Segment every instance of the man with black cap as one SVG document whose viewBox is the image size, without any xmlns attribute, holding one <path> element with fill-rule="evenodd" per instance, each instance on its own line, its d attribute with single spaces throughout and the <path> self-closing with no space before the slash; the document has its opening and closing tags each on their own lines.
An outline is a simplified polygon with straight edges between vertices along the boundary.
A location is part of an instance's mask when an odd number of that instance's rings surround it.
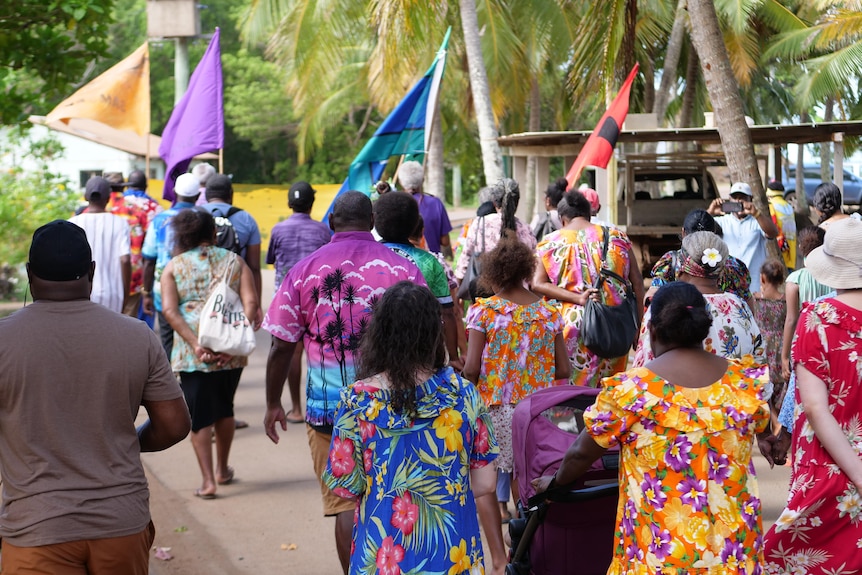
<svg viewBox="0 0 862 575">
<path fill-rule="evenodd" d="M 239 208 L 232 206 L 234 190 L 229 176 L 222 174 L 216 174 L 208 178 L 205 191 L 207 203 L 201 206 L 217 218 L 226 218 L 230 221 L 239 242 L 239 253 L 252 271 L 257 291 L 258 301 L 262 301 L 261 297 L 262 293 L 261 265 L 260 261 L 261 251 L 261 238 L 258 224 L 248 212 Z M 262 311 L 261 316 L 258 320 L 262 319 Z"/>
<path fill-rule="evenodd" d="M 307 181 L 298 181 L 291 186 L 288 193 L 288 206 L 294 213 L 286 220 L 279 222 L 272 228 L 269 246 L 267 251 L 266 264 L 275 265 L 275 289 L 277 290 L 286 275 L 295 264 L 330 241 L 331 232 L 326 225 L 311 218 L 310 213 L 313 206 L 316 192 Z M 304 417 L 301 410 L 300 396 L 301 378 L 301 359 L 304 348 L 300 340 L 297 344 L 287 377 L 289 394 L 292 402 L 291 410 L 285 415 L 289 423 L 304 423 Z"/>
<path fill-rule="evenodd" d="M 143 265 L 142 248 L 149 223 L 163 208 L 152 198 L 146 194 L 147 182 L 146 174 L 139 170 L 134 170 L 129 175 L 128 181 L 123 184 L 127 189 L 122 196 L 115 194 L 112 198 L 109 209 L 112 213 L 126 218 L 130 228 L 131 275 L 129 295 L 124 306 L 123 313 L 146 321 L 151 328 L 154 324 L 154 315 L 144 313 L 142 298 L 144 294 L 143 281 Z"/>
<path fill-rule="evenodd" d="M 184 209 L 193 208 L 200 192 L 198 179 L 194 174 L 186 173 L 177 178 L 174 189 L 177 199 L 176 203 L 169 209 L 157 214 L 149 224 L 142 249 L 144 266 L 143 279 L 143 307 L 146 314 L 157 314 L 160 337 L 168 358 L 172 356 L 174 331 L 162 314 L 161 293 L 160 281 L 163 270 L 172 257 L 173 243 L 173 233 L 170 224 L 174 216 Z"/>
<path fill-rule="evenodd" d="M 72 573 L 146 575 L 154 531 L 149 511 L 149 492 L 139 453 L 162 450 L 182 440 L 190 430 L 189 410 L 156 335 L 144 324 L 89 301 L 96 266 L 84 230 L 69 221 L 57 220 L 34 232 L 26 270 L 34 303 L 0 321 L 0 430 L 0 475 L 4 480 L 0 527 L 3 573 Z M 142 405 L 150 418 L 135 430 L 135 419 Z"/>
<path fill-rule="evenodd" d="M 87 211 L 73 217 L 68 220 L 84 229 L 93 253 L 93 260 L 97 265 L 93 282 L 91 300 L 121 314 L 129 292 L 131 271 L 130 256 L 130 229 L 125 219 L 106 211 L 111 192 L 111 184 L 102 177 L 94 176 L 87 181 L 84 197 L 88 202 Z"/>
</svg>

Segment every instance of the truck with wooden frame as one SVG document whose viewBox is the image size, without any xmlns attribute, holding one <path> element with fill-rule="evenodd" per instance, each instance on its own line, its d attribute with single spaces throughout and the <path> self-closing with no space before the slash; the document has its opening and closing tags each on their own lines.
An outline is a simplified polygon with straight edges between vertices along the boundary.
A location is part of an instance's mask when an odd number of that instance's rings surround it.
<svg viewBox="0 0 862 575">
<path fill-rule="evenodd" d="M 619 227 L 631 238 L 642 271 L 648 275 L 654 262 L 665 252 L 679 247 L 681 227 L 686 214 L 693 209 L 706 208 L 713 199 L 722 195 L 714 174 L 728 176 L 717 128 L 689 128 L 630 129 L 628 120 L 618 139 L 615 154 L 607 170 L 596 169 L 595 187 L 603 207 L 599 217 Z M 565 175 L 591 132 L 537 132 L 503 136 L 498 139 L 504 154 L 510 158 L 513 178 L 521 183 L 522 200 L 517 217 L 527 222 L 544 209 L 544 192 L 550 181 Z M 751 126 L 751 134 L 760 158 L 764 184 L 782 173 L 783 151 L 787 144 L 805 144 L 832 141 L 834 146 L 835 183 L 841 188 L 843 184 L 843 137 L 862 135 L 862 120 L 813 124 Z M 536 157 L 535 202 L 524 201 L 528 157 Z M 644 144 L 661 145 L 666 148 L 678 147 L 678 151 L 657 154 L 643 152 Z M 563 158 L 561 173 L 550 173 L 551 158 Z"/>
</svg>

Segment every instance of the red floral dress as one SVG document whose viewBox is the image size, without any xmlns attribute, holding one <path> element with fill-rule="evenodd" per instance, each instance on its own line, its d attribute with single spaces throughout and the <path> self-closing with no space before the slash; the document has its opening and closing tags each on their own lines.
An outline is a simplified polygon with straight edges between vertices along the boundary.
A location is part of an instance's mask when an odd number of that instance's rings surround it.
<svg viewBox="0 0 862 575">
<path fill-rule="evenodd" d="M 797 411 L 793 434 L 793 464 L 788 504 L 765 538 L 766 572 L 778 574 L 832 575 L 862 574 L 862 498 L 814 434 L 805 414 L 799 406 L 799 396 L 797 391 Z M 860 416 L 862 401 L 862 312 L 832 298 L 805 305 L 800 317 L 791 356 L 824 382 L 827 386 L 830 410 L 856 452 L 862 456 L 862 420 Z"/>
</svg>

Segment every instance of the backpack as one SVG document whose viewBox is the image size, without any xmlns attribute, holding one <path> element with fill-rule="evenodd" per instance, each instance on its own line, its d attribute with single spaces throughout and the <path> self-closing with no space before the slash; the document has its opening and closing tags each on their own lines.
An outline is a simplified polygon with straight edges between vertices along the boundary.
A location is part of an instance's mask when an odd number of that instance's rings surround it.
<svg viewBox="0 0 862 575">
<path fill-rule="evenodd" d="M 238 235 L 235 228 L 229 218 L 242 210 L 232 206 L 228 211 L 226 215 L 222 215 L 220 211 L 213 211 L 216 227 L 216 239 L 215 246 L 226 249 L 235 253 L 240 254 L 242 248 L 240 244 Z"/>
</svg>

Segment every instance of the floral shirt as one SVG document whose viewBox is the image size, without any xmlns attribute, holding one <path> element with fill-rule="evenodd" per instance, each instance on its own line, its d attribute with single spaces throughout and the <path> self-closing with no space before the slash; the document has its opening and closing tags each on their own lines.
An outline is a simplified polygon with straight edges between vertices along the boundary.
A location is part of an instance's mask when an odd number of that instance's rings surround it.
<svg viewBox="0 0 862 575">
<path fill-rule="evenodd" d="M 593 225 L 582 230 L 561 229 L 545 236 L 536 249 L 539 260 L 552 284 L 577 293 L 593 286 L 602 268 L 602 250 L 604 235 L 602 225 Z M 585 306 L 564 302 L 557 302 L 565 324 L 563 332 L 568 354 L 573 368 L 572 383 L 590 387 L 597 387 L 602 379 L 624 370 L 627 362 L 627 355 L 617 358 L 600 358 L 587 349 L 580 334 Z M 629 255 L 632 245 L 626 234 L 615 228 L 608 228 L 610 235 L 607 256 L 604 266 L 624 278 L 629 277 Z M 603 284 L 603 302 L 608 305 L 619 305 L 625 299 L 625 288 L 612 278 Z"/>
<path fill-rule="evenodd" d="M 563 326 L 562 316 L 553 304 L 540 300 L 527 306 L 519 305 L 497 296 L 487 298 L 478 298 L 467 312 L 466 328 L 481 332 L 486 336 L 479 379 L 477 383 L 480 394 L 487 405 L 516 404 L 535 391 L 553 385 L 555 378 L 555 337 L 562 332 Z"/>
<path fill-rule="evenodd" d="M 793 429 L 791 482 L 787 505 L 765 538 L 766 573 L 816 575 L 862 573 L 862 499 L 852 483 L 816 436 L 804 411 L 799 406 L 799 396 L 797 391 L 795 421 Z M 791 354 L 794 362 L 805 367 L 824 383 L 828 394 L 828 408 L 856 453 L 862 456 L 862 423 L 859 406 L 862 402 L 862 313 L 836 299 L 829 298 L 805 305 L 799 319 Z"/>
<path fill-rule="evenodd" d="M 136 294 L 143 288 L 143 262 L 142 249 L 149 223 L 155 216 L 163 210 L 161 205 L 140 190 L 129 190 L 124 194 L 112 192 L 108 210 L 112 213 L 126 218 L 130 228 L 130 249 L 131 271 L 130 294 Z"/>
<path fill-rule="evenodd" d="M 474 218 L 470 223 L 455 267 L 455 276 L 460 280 L 464 278 L 472 255 L 477 255 L 492 250 L 500 240 L 502 229 L 502 218 L 497 212 L 486 216 Z M 532 249 L 536 248 L 536 240 L 529 227 L 516 217 L 516 230 L 519 240 Z"/>
<path fill-rule="evenodd" d="M 194 333 L 198 332 L 201 311 L 215 287 L 230 272 L 228 284 L 236 293 L 240 294 L 241 267 L 239 257 L 231 251 L 213 246 L 200 246 L 172 258 L 173 273 L 179 297 L 179 310 L 184 320 Z M 247 356 L 234 356 L 225 366 L 219 367 L 214 363 L 205 363 L 196 356 L 193 347 L 175 331 L 173 348 L 171 357 L 172 367 L 175 372 L 207 372 L 240 368 L 247 366 Z"/>
<path fill-rule="evenodd" d="M 705 350 L 728 359 L 739 359 L 748 355 L 752 355 L 756 363 L 767 364 L 767 355 L 759 327 L 748 304 L 732 293 L 720 293 L 718 294 L 704 294 L 707 309 L 713 320 L 708 334 L 702 345 Z M 638 367 L 643 366 L 654 358 L 649 339 L 648 327 L 651 317 L 650 307 L 646 309 L 642 323 L 633 366 Z"/>
<path fill-rule="evenodd" d="M 360 380 L 342 391 L 334 429 L 329 460 L 322 479 L 338 495 L 358 501 L 350 560 L 350 574 L 380 573 L 386 575 L 413 573 L 448 575 L 483 573 L 482 547 L 474 499 L 470 490 L 470 469 L 482 467 L 496 458 L 498 449 L 487 409 L 473 385 L 446 366 L 417 388 L 416 417 L 408 418 L 389 407 L 390 392 Z"/>
<path fill-rule="evenodd" d="M 750 289 L 751 279 L 749 271 L 744 262 L 729 255 L 718 277 L 718 286 L 721 291 L 733 293 L 746 301 L 753 297 Z M 680 250 L 666 252 L 654 265 L 652 269 L 652 276 L 651 287 L 660 287 L 666 284 L 677 280 L 677 276 L 680 266 Z"/>
<path fill-rule="evenodd" d="M 613 559 L 608 575 L 721 575 L 761 573 L 761 505 L 751 456 L 756 433 L 766 428 L 770 413 L 763 397 L 762 381 L 766 376 L 765 367 L 752 365 L 750 359 L 731 363 L 722 379 L 707 387 L 694 389 L 676 386 L 645 368 L 634 368 L 606 380 L 595 404 L 584 413 L 586 429 L 601 447 L 620 446 L 620 489 Z"/>
</svg>

